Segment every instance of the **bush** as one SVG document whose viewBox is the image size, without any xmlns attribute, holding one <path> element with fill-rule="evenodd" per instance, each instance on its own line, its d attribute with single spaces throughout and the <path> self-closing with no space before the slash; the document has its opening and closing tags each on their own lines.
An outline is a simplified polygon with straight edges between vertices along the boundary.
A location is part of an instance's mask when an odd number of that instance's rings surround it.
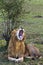
<svg viewBox="0 0 43 65">
<path fill-rule="evenodd" d="M 0 47 L 2 47 L 6 45 L 6 41 L 4 40 L 0 40 Z"/>
</svg>

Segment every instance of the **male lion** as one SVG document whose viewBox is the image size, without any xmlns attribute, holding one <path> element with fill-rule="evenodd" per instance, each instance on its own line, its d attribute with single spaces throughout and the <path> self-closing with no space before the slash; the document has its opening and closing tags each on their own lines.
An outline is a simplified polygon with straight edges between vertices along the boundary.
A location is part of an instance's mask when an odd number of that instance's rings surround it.
<svg viewBox="0 0 43 65">
<path fill-rule="evenodd" d="M 30 55 L 30 58 L 39 57 L 40 57 L 40 53 L 39 49 L 34 46 L 35 45 L 29 44 L 25 44 L 25 38 L 26 38 L 24 29 L 22 28 L 19 29 L 14 30 L 11 32 L 11 36 L 8 47 L 8 58 L 9 60 L 18 62 L 18 61 L 22 62 L 24 60 L 24 56 L 25 57 L 29 58 Z"/>
<path fill-rule="evenodd" d="M 8 59 L 12 61 L 23 61 L 23 59 L 25 51 L 25 43 L 24 45 L 25 37 L 25 32 L 23 28 L 21 28 L 19 29 L 14 30 L 11 32 L 11 36 L 8 47 Z"/>
</svg>

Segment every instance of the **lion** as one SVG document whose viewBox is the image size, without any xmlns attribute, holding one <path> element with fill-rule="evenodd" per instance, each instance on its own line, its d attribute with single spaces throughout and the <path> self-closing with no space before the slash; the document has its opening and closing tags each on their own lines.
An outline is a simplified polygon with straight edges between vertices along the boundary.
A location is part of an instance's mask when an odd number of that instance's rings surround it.
<svg viewBox="0 0 43 65">
<path fill-rule="evenodd" d="M 24 44 L 26 36 L 25 35 L 25 30 L 22 28 L 18 29 L 15 30 L 15 29 L 11 32 L 11 36 L 8 47 L 8 60 L 15 61 L 19 62 L 17 61 L 23 61 L 24 57 L 23 59 L 25 51 L 25 44 Z"/>
<path fill-rule="evenodd" d="M 27 44 L 25 43 L 26 37 L 25 30 L 22 28 L 18 28 L 20 29 L 15 29 L 11 32 L 11 36 L 8 47 L 8 60 L 14 61 L 17 62 L 23 62 L 24 58 L 31 58 L 40 57 L 40 52 L 38 48 L 31 44 Z"/>
<path fill-rule="evenodd" d="M 28 58 L 34 59 L 37 58 L 41 58 L 41 55 L 39 49 L 37 47 L 36 48 L 34 44 L 25 44 L 25 57 Z"/>
</svg>

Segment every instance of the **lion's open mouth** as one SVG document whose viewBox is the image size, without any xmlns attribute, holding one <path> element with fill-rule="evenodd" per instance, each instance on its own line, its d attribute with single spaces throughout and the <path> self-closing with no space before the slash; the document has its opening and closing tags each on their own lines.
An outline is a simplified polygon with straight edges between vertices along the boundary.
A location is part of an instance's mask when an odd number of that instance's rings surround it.
<svg viewBox="0 0 43 65">
<path fill-rule="evenodd" d="M 19 33 L 19 37 L 23 35 L 23 30 L 20 30 Z"/>
<path fill-rule="evenodd" d="M 23 36 L 24 30 L 20 28 L 20 30 L 19 28 L 16 34 L 17 38 L 20 40 L 24 39 L 23 38 Z"/>
</svg>

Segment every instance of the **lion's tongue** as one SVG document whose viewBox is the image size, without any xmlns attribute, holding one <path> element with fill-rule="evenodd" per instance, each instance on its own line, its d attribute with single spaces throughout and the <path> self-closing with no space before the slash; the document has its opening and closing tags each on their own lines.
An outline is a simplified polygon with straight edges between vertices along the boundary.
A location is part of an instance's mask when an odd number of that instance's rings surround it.
<svg viewBox="0 0 43 65">
<path fill-rule="evenodd" d="M 22 37 L 23 33 L 21 31 L 19 34 L 19 37 Z"/>
<path fill-rule="evenodd" d="M 22 39 L 22 33 L 20 33 L 19 36 L 20 39 Z"/>
<path fill-rule="evenodd" d="M 23 37 L 21 36 L 18 37 L 22 40 Z"/>
</svg>

